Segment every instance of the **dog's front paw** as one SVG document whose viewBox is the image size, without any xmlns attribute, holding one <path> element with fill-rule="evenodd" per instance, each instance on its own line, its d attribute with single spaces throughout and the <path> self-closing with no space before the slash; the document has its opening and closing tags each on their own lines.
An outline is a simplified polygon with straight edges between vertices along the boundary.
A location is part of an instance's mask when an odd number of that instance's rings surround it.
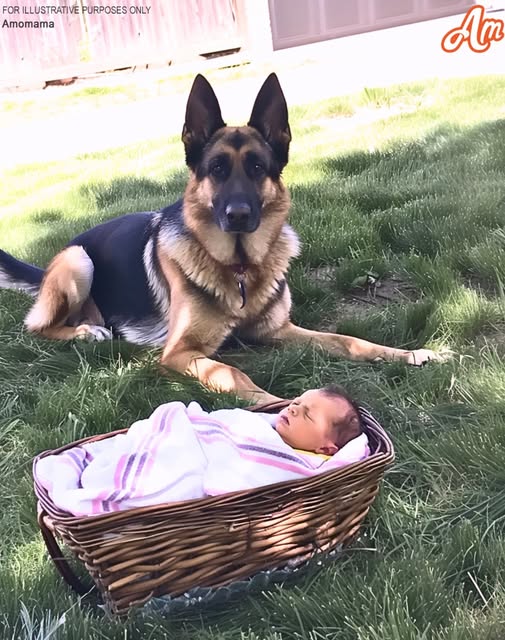
<svg viewBox="0 0 505 640">
<path fill-rule="evenodd" d="M 105 327 L 98 325 L 94 325 L 82 324 L 76 327 L 76 332 L 75 337 L 81 339 L 92 341 L 101 342 L 107 340 L 112 339 L 112 332 Z"/>
<path fill-rule="evenodd" d="M 407 352 L 407 363 L 416 366 L 421 366 L 430 361 L 444 362 L 450 359 L 454 356 L 454 352 L 448 349 L 444 349 L 435 352 L 429 349 L 419 349 Z"/>
</svg>

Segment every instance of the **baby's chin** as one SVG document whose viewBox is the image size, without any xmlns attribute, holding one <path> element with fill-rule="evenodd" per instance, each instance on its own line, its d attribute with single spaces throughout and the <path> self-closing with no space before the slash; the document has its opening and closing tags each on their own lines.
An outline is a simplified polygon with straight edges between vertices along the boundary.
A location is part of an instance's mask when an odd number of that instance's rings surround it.
<svg viewBox="0 0 505 640">
<path fill-rule="evenodd" d="M 279 415 L 275 422 L 275 429 L 278 434 L 287 444 L 291 444 L 289 436 L 289 426 L 285 420 Z"/>
<path fill-rule="evenodd" d="M 284 432 L 287 429 L 289 425 L 286 418 L 284 416 L 282 412 L 277 415 L 275 422 L 275 427 L 278 432 L 280 430 Z"/>
<path fill-rule="evenodd" d="M 275 423 L 275 430 L 280 434 L 282 433 L 286 424 L 285 422 L 279 414 L 276 418 Z"/>
</svg>

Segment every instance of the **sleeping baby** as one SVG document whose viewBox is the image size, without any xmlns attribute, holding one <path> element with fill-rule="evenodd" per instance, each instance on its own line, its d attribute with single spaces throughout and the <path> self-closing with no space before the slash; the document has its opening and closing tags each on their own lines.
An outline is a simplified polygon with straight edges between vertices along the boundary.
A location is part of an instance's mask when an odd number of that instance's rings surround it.
<svg viewBox="0 0 505 640">
<path fill-rule="evenodd" d="M 321 389 L 313 389 L 305 392 L 293 401 L 275 417 L 274 427 L 284 442 L 296 449 L 331 456 L 353 439 L 358 437 L 362 432 L 361 421 L 358 406 L 345 390 L 335 385 L 330 385 Z"/>
<path fill-rule="evenodd" d="M 35 476 L 46 489 L 55 505 L 75 516 L 96 515 L 138 507 L 224 494 L 233 491 L 247 490 L 277 482 L 311 477 L 366 458 L 369 453 L 367 435 L 363 432 L 358 407 L 344 390 L 336 386 L 307 390 L 277 414 L 252 412 L 244 409 L 224 409 L 207 412 L 195 401 L 186 406 L 177 401 L 159 405 L 148 419 L 136 421 L 126 432 L 96 441 L 90 441 L 42 458 L 36 463 Z"/>
</svg>

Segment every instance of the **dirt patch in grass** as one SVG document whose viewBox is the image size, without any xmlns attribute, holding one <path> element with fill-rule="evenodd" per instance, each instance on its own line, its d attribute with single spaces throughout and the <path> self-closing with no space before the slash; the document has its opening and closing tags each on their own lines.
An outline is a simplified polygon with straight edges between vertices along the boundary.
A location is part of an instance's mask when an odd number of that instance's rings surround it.
<svg viewBox="0 0 505 640">
<path fill-rule="evenodd" d="M 309 269 L 307 277 L 309 281 L 318 286 L 322 288 L 327 288 L 329 283 L 333 281 L 335 277 L 336 270 L 337 268 L 333 266 L 320 266 L 322 267 L 313 268 Z"/>
<path fill-rule="evenodd" d="M 505 324 L 500 324 L 498 325 L 494 325 L 481 332 L 475 339 L 475 346 L 479 349 L 487 349 L 490 347 L 496 350 L 497 354 L 500 356 L 505 356 Z"/>
<path fill-rule="evenodd" d="M 500 283 L 496 282 L 496 275 L 487 277 L 479 276 L 471 274 L 465 274 L 463 281 L 463 286 L 470 290 L 472 290 L 486 298 L 492 300 L 496 299 L 500 294 Z"/>
<path fill-rule="evenodd" d="M 420 300 L 421 294 L 417 287 L 399 274 L 393 274 L 376 279 L 364 276 L 365 282 L 360 286 L 353 287 L 343 294 L 335 292 L 331 284 L 334 279 L 335 267 L 326 266 L 310 270 L 309 276 L 310 280 L 319 287 L 328 291 L 329 295 L 334 296 L 334 316 L 340 320 L 344 319 L 359 318 L 378 311 L 390 305 L 411 303 Z M 319 327 L 320 330 L 335 331 L 335 326 L 328 321 L 323 321 Z"/>
</svg>

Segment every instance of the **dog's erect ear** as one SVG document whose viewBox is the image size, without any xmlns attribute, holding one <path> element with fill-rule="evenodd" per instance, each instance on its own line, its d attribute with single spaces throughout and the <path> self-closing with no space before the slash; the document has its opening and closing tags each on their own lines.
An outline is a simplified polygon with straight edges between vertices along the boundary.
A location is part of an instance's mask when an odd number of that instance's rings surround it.
<svg viewBox="0 0 505 640">
<path fill-rule="evenodd" d="M 271 73 L 264 82 L 256 98 L 248 125 L 257 129 L 273 149 L 282 170 L 288 161 L 289 144 L 291 140 L 291 134 L 288 121 L 288 113 L 287 104 L 278 79 L 275 73 Z"/>
<path fill-rule="evenodd" d="M 199 73 L 195 78 L 187 102 L 185 121 L 182 134 L 182 138 L 185 148 L 187 165 L 194 168 L 199 161 L 204 147 L 215 131 L 226 126 L 222 118 L 220 107 L 216 96 L 209 82 Z"/>
</svg>

